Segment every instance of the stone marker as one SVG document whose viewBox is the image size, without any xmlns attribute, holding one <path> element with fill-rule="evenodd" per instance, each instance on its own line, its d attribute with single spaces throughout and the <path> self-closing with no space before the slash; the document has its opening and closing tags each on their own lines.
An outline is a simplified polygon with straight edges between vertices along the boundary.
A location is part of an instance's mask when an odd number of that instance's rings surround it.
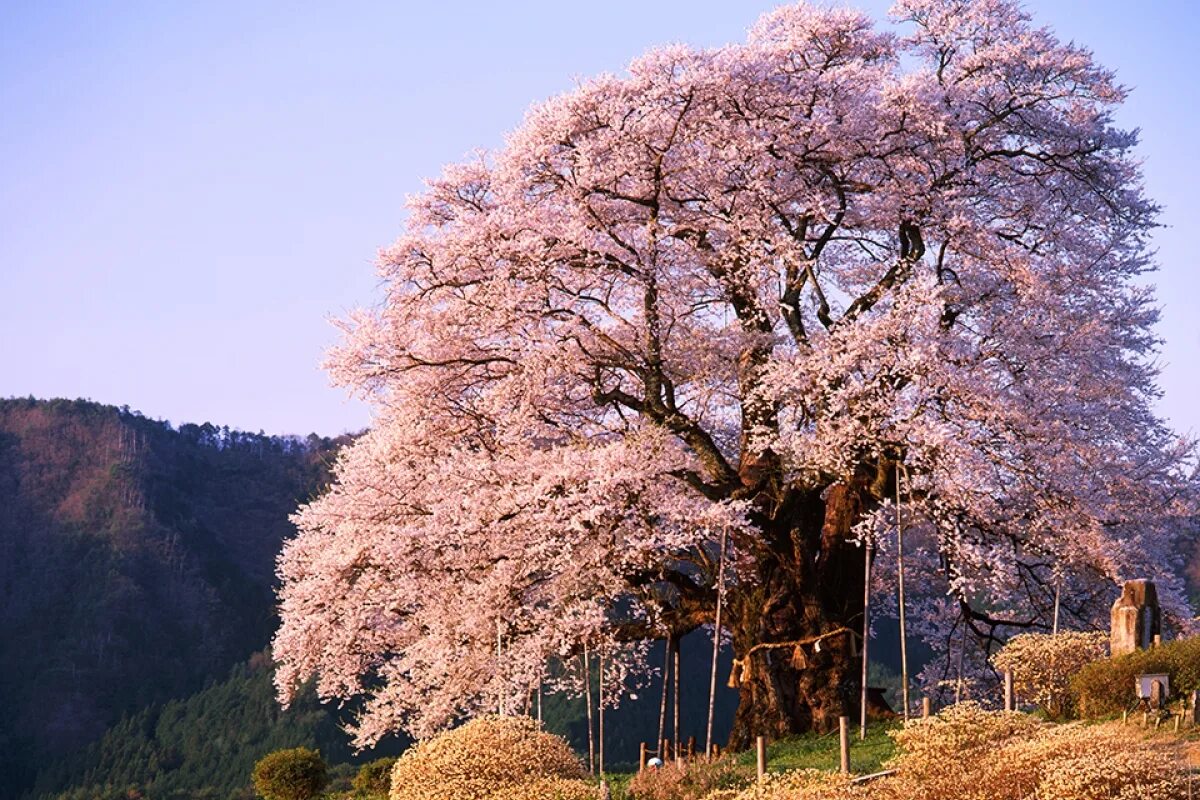
<svg viewBox="0 0 1200 800">
<path fill-rule="evenodd" d="M 1161 614 L 1155 584 L 1151 581 L 1143 579 L 1125 582 L 1122 595 L 1111 607 L 1111 653 L 1113 657 L 1148 648 L 1161 633 Z"/>
</svg>

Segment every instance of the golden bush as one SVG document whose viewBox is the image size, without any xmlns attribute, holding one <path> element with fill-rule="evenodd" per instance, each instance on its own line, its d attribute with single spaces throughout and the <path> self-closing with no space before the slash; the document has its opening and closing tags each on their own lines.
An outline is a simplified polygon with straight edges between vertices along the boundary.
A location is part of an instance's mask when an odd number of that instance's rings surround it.
<svg viewBox="0 0 1200 800">
<path fill-rule="evenodd" d="M 1074 715 L 1076 702 L 1070 681 L 1086 666 L 1105 657 L 1108 650 L 1108 634 L 1092 632 L 1065 632 L 1057 634 L 1024 634 L 1013 637 L 991 660 L 998 670 L 1012 671 L 1015 689 L 1018 695 L 1035 703 L 1056 720 Z"/>
<path fill-rule="evenodd" d="M 599 787 L 595 784 L 584 780 L 557 778 L 541 778 L 523 783 L 508 785 L 489 795 L 487 800 L 600 800 L 601 795 Z"/>
<path fill-rule="evenodd" d="M 951 706 L 935 716 L 914 721 L 890 734 L 898 744 L 899 755 L 886 766 L 899 770 L 900 775 L 893 781 L 903 783 L 913 794 L 919 790 L 938 800 L 989 800 L 1006 796 L 993 793 L 993 787 L 981 782 L 980 777 L 988 771 L 998 749 L 1008 742 L 1036 737 L 1046 725 L 1025 714 L 988 711 L 970 702 Z"/>
<path fill-rule="evenodd" d="M 734 795 L 750 783 L 754 772 L 749 768 L 739 766 L 733 758 L 724 757 L 711 762 L 700 760 L 687 762 L 680 767 L 673 763 L 667 763 L 660 767 L 644 769 L 635 775 L 628 786 L 628 794 L 631 800 L 709 800 L 717 791 L 732 791 Z"/>
<path fill-rule="evenodd" d="M 519 793 L 533 784 L 552 785 L 566 793 L 565 800 L 588 797 L 578 793 L 579 787 L 567 784 L 582 781 L 585 775 L 582 765 L 565 740 L 546 732 L 533 720 L 527 718 L 490 716 L 479 718 L 410 748 L 396 763 L 392 773 L 390 800 L 490 800 L 498 795 L 510 800 L 536 797 Z"/>
<path fill-rule="evenodd" d="M 763 782 L 754 784 L 735 796 L 735 800 L 841 800 L 851 798 L 869 798 L 869 787 L 856 787 L 852 785 L 848 776 L 816 770 L 796 770 L 788 772 L 768 774 Z"/>
<path fill-rule="evenodd" d="M 1022 714 L 985 711 L 976 707 L 958 706 L 895 733 L 901 752 L 888 766 L 897 770 L 896 775 L 872 784 L 871 800 L 1114 800 L 1145 798 L 1180 800 L 1186 793 L 1186 763 L 1179 751 L 1135 728 L 1118 725 L 1047 725 Z"/>
</svg>

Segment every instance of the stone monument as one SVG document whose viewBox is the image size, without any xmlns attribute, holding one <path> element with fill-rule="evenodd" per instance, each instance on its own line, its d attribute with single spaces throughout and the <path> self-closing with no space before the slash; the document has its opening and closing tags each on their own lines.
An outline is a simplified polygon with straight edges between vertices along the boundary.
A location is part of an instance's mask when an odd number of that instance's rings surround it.
<svg viewBox="0 0 1200 800">
<path fill-rule="evenodd" d="M 1149 649 L 1161 632 L 1161 615 L 1155 584 L 1149 580 L 1142 579 L 1125 581 L 1122 595 L 1113 604 L 1111 612 L 1111 655 L 1115 657 L 1141 649 Z"/>
</svg>

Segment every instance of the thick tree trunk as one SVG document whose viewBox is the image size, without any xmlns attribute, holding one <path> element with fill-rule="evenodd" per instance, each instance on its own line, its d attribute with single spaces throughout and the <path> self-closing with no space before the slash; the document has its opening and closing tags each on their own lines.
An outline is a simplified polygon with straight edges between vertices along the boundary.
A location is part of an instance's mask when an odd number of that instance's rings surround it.
<svg viewBox="0 0 1200 800">
<path fill-rule="evenodd" d="M 759 734 L 773 738 L 813 730 L 824 732 L 836 728 L 841 715 L 855 716 L 858 710 L 861 663 L 856 639 L 862 623 L 864 549 L 851 541 L 853 525 L 860 519 L 869 496 L 867 475 L 847 483 L 830 486 L 825 492 L 794 493 L 761 524 L 770 547 L 756 559 L 758 575 L 730 599 L 730 619 L 735 657 L 739 660 L 740 700 L 729 745 L 737 749 L 747 749 Z M 761 647 L 813 639 L 843 627 L 848 631 L 799 646 Z"/>
</svg>

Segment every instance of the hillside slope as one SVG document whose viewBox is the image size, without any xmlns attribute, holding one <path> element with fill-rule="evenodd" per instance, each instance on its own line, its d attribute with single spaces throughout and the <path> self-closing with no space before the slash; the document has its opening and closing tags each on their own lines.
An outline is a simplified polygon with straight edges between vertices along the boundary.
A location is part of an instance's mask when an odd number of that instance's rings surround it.
<svg viewBox="0 0 1200 800">
<path fill-rule="evenodd" d="M 84 401 L 43 401 L 0 399 L 0 706 L 0 796 L 12 797 L 31 784 L 35 770 L 85 746 L 121 717 L 153 703 L 192 693 L 265 645 L 273 630 L 273 562 L 283 539 L 291 533 L 288 515 L 327 480 L 326 465 L 338 442 L 313 436 L 303 440 L 242 433 L 210 425 L 173 427 L 126 410 Z"/>
</svg>

